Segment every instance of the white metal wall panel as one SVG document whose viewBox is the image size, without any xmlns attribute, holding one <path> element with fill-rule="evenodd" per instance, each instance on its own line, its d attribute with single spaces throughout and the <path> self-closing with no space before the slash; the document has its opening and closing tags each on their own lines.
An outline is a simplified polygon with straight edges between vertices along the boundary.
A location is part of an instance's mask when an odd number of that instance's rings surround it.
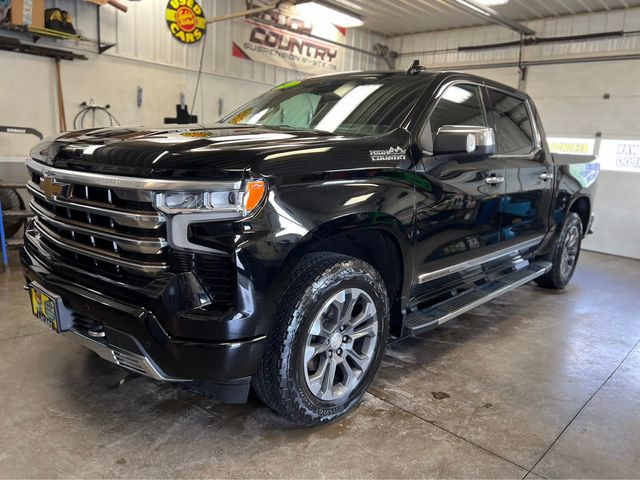
<svg viewBox="0 0 640 480">
<path fill-rule="evenodd" d="M 548 134 L 556 136 L 595 136 L 596 132 L 602 132 L 602 137 L 640 139 L 640 125 L 637 120 L 637 113 L 640 109 L 640 85 L 638 85 L 638 73 L 640 69 L 640 60 L 633 61 L 537 66 L 529 69 L 526 89 L 535 101 L 540 111 Z M 605 99 L 604 94 L 609 94 L 609 98 Z"/>
<path fill-rule="evenodd" d="M 405 65 L 415 58 L 420 59 L 423 64 L 435 68 L 446 68 L 450 66 L 467 66 L 498 63 L 517 62 L 519 54 L 519 47 L 457 52 L 457 47 L 518 41 L 519 34 L 498 26 L 487 26 L 410 35 L 394 38 L 390 42 L 400 55 L 397 60 L 397 65 Z M 535 31 L 538 37 L 553 37 L 622 31 L 633 32 L 640 31 L 640 8 L 554 18 L 524 22 Z M 524 51 L 524 60 L 577 58 L 589 56 L 637 53 L 640 49 L 640 34 L 624 36 L 562 43 L 552 43 L 526 47 Z"/>
<path fill-rule="evenodd" d="M 594 234 L 587 237 L 583 244 L 583 248 L 595 251 L 633 258 L 640 259 L 640 245 L 638 232 L 640 228 L 640 211 L 637 207 L 638 191 L 638 174 L 631 174 L 624 172 L 602 171 L 599 177 L 594 211 L 596 218 L 594 225 Z"/>
</svg>

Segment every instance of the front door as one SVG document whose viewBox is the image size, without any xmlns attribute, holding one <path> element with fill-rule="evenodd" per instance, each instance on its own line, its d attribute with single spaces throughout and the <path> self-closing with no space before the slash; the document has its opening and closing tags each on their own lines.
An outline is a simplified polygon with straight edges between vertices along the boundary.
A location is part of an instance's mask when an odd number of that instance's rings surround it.
<svg viewBox="0 0 640 480">
<path fill-rule="evenodd" d="M 505 192 L 504 178 L 505 174 L 504 159 L 498 157 L 484 158 L 473 158 L 442 161 L 427 152 L 415 168 L 423 181 L 416 188 L 415 258 L 416 274 L 412 296 L 419 297 L 427 293 L 429 281 L 444 276 L 449 268 L 492 253 L 500 249 L 500 208 Z M 441 127 L 449 125 L 487 126 L 480 86 L 459 83 L 448 86 L 430 115 L 423 136 L 425 146 L 433 145 L 433 139 Z"/>
<path fill-rule="evenodd" d="M 494 130 L 496 137 L 497 156 L 505 161 L 505 194 L 501 207 L 501 219 L 500 224 L 501 236 L 507 244 L 518 244 L 538 238 L 546 234 L 553 193 L 553 166 L 549 162 L 540 143 L 540 135 L 536 127 L 535 116 L 526 99 L 488 87 L 485 101 L 489 123 Z"/>
</svg>

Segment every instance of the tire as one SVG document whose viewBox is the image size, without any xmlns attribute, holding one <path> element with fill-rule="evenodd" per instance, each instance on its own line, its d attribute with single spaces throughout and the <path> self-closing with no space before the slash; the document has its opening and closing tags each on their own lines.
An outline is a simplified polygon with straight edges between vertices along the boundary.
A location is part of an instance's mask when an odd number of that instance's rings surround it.
<svg viewBox="0 0 640 480">
<path fill-rule="evenodd" d="M 544 288 L 553 289 L 564 289 L 570 281 L 575 271 L 579 257 L 582 237 L 583 233 L 583 226 L 580 218 L 577 213 L 571 212 L 567 217 L 563 226 L 556 240 L 551 256 L 552 268 L 544 275 L 535 280 L 538 285 Z"/>
<path fill-rule="evenodd" d="M 0 188 L 0 203 L 1 201 L 3 211 L 12 211 L 24 210 L 25 206 L 24 202 L 16 190 L 12 188 Z M 7 240 L 17 234 L 26 221 L 24 218 L 17 218 L 5 217 L 4 222 L 5 233 Z"/>
<path fill-rule="evenodd" d="M 330 422 L 345 414 L 356 406 L 366 391 L 379 367 L 387 340 L 389 323 L 389 302 L 384 282 L 376 270 L 366 262 L 347 256 L 324 252 L 307 254 L 294 269 L 278 307 L 273 329 L 268 337 L 263 360 L 259 371 L 253 380 L 254 390 L 264 403 L 287 420 L 297 425 L 311 426 Z"/>
</svg>

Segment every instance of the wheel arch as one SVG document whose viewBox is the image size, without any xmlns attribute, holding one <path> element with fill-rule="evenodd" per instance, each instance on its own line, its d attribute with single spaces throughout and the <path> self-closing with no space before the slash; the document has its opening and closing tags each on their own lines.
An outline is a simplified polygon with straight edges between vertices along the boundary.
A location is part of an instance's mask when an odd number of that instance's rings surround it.
<svg viewBox="0 0 640 480">
<path fill-rule="evenodd" d="M 368 214 L 356 214 L 344 216 L 319 225 L 300 239 L 287 255 L 280 270 L 282 275 L 287 275 L 305 254 L 322 251 L 342 254 L 358 258 L 372 265 L 381 274 L 390 297 L 392 333 L 401 325 L 403 305 L 410 285 L 413 266 L 408 234 L 399 220 L 391 215 L 376 212 Z"/>
<path fill-rule="evenodd" d="M 591 201 L 589 197 L 585 195 L 577 197 L 573 199 L 569 207 L 568 211 L 569 213 L 573 212 L 577 213 L 581 220 L 582 224 L 583 232 L 583 236 L 587 235 L 588 231 L 590 218 L 591 214 Z"/>
</svg>

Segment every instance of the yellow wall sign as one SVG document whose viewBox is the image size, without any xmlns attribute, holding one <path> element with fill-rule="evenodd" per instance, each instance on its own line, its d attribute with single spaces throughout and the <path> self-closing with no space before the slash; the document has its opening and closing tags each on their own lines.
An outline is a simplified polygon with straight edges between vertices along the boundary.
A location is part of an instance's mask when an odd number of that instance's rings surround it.
<svg viewBox="0 0 640 480">
<path fill-rule="evenodd" d="M 202 7 L 194 0 L 171 0 L 167 3 L 166 12 L 166 17 L 167 23 L 172 35 L 181 42 L 190 44 L 195 43 L 202 39 L 206 31 L 206 26 L 204 13 Z"/>
<path fill-rule="evenodd" d="M 567 154 L 590 155 L 594 154 L 595 142 L 595 138 L 577 138 L 555 137 L 547 137 L 549 148 L 552 153 Z"/>
</svg>

